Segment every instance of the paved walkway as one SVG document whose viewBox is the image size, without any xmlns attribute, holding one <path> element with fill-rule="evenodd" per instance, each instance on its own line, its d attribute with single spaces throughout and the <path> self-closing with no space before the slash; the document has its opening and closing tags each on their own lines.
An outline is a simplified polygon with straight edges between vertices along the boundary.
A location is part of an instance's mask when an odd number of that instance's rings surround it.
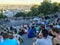
<svg viewBox="0 0 60 45">
<path fill-rule="evenodd" d="M 27 35 L 26 34 L 22 36 L 24 40 L 24 43 L 21 43 L 21 45 L 32 45 L 33 41 L 33 38 L 27 38 Z"/>
</svg>

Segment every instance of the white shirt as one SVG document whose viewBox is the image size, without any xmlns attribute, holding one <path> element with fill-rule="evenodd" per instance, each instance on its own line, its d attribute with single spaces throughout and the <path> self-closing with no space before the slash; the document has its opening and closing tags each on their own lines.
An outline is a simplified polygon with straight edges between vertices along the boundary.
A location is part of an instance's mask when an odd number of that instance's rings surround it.
<svg viewBox="0 0 60 45">
<path fill-rule="evenodd" d="M 52 41 L 52 37 L 48 36 L 45 40 L 45 38 L 37 39 L 36 44 L 37 45 L 53 45 Z"/>
<path fill-rule="evenodd" d="M 0 36 L 0 42 L 3 42 L 3 38 L 4 37 Z"/>
<path fill-rule="evenodd" d="M 13 34 L 14 38 L 14 39 L 18 41 L 18 44 L 20 44 L 20 41 L 17 39 L 19 39 L 19 35 L 17 34 Z"/>
</svg>

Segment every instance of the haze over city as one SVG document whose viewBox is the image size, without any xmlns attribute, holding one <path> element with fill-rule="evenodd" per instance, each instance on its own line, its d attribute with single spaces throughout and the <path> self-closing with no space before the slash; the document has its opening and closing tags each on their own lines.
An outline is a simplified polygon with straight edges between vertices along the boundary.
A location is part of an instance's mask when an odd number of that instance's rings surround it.
<svg viewBox="0 0 60 45">
<path fill-rule="evenodd" d="M 0 0 L 0 4 L 18 4 L 25 5 L 36 4 L 41 4 L 39 3 L 44 1 L 42 0 Z M 60 0 L 51 0 L 51 2 L 60 2 Z"/>
</svg>

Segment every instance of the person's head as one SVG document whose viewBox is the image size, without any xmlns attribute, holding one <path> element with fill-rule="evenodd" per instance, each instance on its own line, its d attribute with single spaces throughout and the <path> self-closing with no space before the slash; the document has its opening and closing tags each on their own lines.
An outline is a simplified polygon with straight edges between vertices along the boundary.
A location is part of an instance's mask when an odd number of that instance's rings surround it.
<svg viewBox="0 0 60 45">
<path fill-rule="evenodd" d="M 7 34 L 9 33 L 3 33 L 3 39 L 7 39 L 9 35 Z"/>
<path fill-rule="evenodd" d="M 0 36 L 4 35 L 3 34 L 3 32 L 0 32 Z"/>
<path fill-rule="evenodd" d="M 60 35 L 60 28 L 55 28 L 55 26 L 52 30 L 53 32 L 56 36 L 59 35 Z"/>
<path fill-rule="evenodd" d="M 33 29 L 34 29 L 34 26 L 30 27 Z"/>
<path fill-rule="evenodd" d="M 41 27 L 42 29 L 45 28 L 45 25 L 41 24 Z"/>
<path fill-rule="evenodd" d="M 11 32 L 9 32 L 9 39 L 13 39 L 13 33 Z"/>
<path fill-rule="evenodd" d="M 38 38 L 42 38 L 43 36 L 41 32 L 38 34 Z"/>
<path fill-rule="evenodd" d="M 16 28 L 14 31 L 15 35 L 17 32 Z"/>
<path fill-rule="evenodd" d="M 53 24 L 52 25 L 51 23 L 50 28 L 53 28 Z"/>
<path fill-rule="evenodd" d="M 48 30 L 46 29 L 42 29 L 42 34 L 44 38 L 48 38 L 46 37 L 50 34 L 48 34 Z"/>
<path fill-rule="evenodd" d="M 39 34 L 39 38 L 43 38 L 41 37 L 47 38 L 48 34 L 48 31 L 46 29 L 42 29 Z"/>
</svg>

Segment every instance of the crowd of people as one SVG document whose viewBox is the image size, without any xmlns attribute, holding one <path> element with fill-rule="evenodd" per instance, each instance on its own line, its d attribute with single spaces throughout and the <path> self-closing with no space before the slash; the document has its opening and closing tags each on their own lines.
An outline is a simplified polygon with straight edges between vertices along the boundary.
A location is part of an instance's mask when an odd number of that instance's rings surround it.
<svg viewBox="0 0 60 45">
<path fill-rule="evenodd" d="M 12 27 L 14 26 L 9 27 L 5 25 L 1 26 L 2 30 L 0 30 L 0 45 L 20 45 L 22 44 L 19 44 L 23 42 L 24 44 L 24 40 L 22 36 L 22 35 L 27 34 L 27 38 L 33 38 L 34 41 L 32 45 L 60 45 L 60 18 L 56 15 L 51 16 L 47 15 L 49 16 L 38 17 L 40 18 L 34 20 L 29 24 L 27 24 L 21 25 L 19 29 Z M 28 42 L 27 41 L 27 43 L 28 43 Z"/>
</svg>

